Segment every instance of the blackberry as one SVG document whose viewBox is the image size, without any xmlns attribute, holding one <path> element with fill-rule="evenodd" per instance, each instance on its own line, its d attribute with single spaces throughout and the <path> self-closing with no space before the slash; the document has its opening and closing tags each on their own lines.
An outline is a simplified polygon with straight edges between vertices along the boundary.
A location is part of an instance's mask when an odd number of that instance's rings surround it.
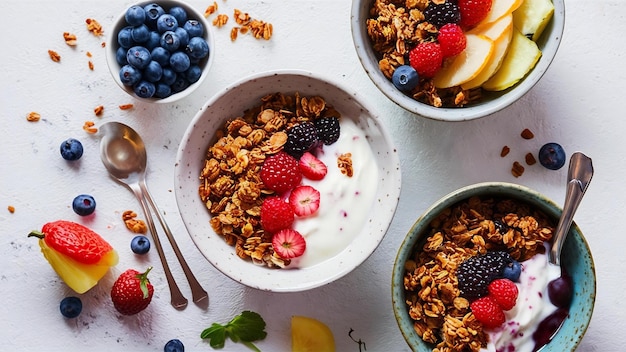
<svg viewBox="0 0 626 352">
<path fill-rule="evenodd" d="M 484 296 L 488 295 L 488 285 L 494 280 L 502 277 L 504 268 L 513 260 L 508 253 L 501 251 L 496 251 L 472 257 L 461 263 L 457 269 L 456 275 L 458 282 L 458 287 L 461 292 L 461 295 L 471 301 Z"/>
<path fill-rule="evenodd" d="M 287 132 L 288 137 L 284 147 L 284 151 L 295 158 L 298 159 L 307 151 L 311 150 L 319 141 L 314 123 L 308 122 L 302 122 L 290 128 Z"/>
<path fill-rule="evenodd" d="M 314 123 L 317 133 L 318 138 L 326 145 L 330 145 L 336 142 L 340 135 L 340 125 L 338 117 L 325 117 L 317 119 Z"/>
<path fill-rule="evenodd" d="M 430 23 L 438 28 L 448 23 L 459 24 L 461 17 L 460 12 L 457 4 L 449 1 L 439 4 L 432 3 L 428 6 L 426 8 L 423 13 L 426 21 Z"/>
</svg>

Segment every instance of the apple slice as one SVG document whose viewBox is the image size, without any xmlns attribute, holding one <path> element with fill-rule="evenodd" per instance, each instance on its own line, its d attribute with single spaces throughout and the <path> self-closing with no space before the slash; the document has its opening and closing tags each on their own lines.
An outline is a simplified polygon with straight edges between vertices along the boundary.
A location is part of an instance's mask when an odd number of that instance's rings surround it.
<svg viewBox="0 0 626 352">
<path fill-rule="evenodd" d="M 485 19 L 482 20 L 477 26 L 494 22 L 498 20 L 502 17 L 509 14 L 513 13 L 516 9 L 520 7 L 525 0 L 493 0 L 491 10 Z"/>
<path fill-rule="evenodd" d="M 478 75 L 469 81 L 460 85 L 464 89 L 471 89 L 479 87 L 485 82 L 498 70 L 507 51 L 512 38 L 513 26 L 512 14 L 509 14 L 490 24 L 473 29 L 469 33 L 483 34 L 494 41 L 494 51 L 488 62 Z"/>
<path fill-rule="evenodd" d="M 513 12 L 513 16 L 514 26 L 524 35 L 535 41 L 539 38 L 552 17 L 554 12 L 554 6 L 551 0 L 524 0 L 521 6 Z"/>
<path fill-rule="evenodd" d="M 494 75 L 482 85 L 483 89 L 491 91 L 499 91 L 504 90 L 514 85 L 522 79 L 536 64 L 542 54 L 536 43 L 522 34 L 520 31 L 514 28 L 512 38 L 507 52 L 500 67 Z"/>
<path fill-rule="evenodd" d="M 436 88 L 447 88 L 460 85 L 474 78 L 484 68 L 493 52 L 494 48 L 494 41 L 483 35 L 466 34 L 466 47 L 464 51 L 448 60 L 435 76 L 433 81 Z"/>
</svg>

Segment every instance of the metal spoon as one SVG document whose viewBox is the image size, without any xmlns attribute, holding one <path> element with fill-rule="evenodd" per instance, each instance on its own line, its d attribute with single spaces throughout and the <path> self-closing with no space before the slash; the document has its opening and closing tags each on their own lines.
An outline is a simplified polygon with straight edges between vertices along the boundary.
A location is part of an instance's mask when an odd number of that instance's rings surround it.
<svg viewBox="0 0 626 352">
<path fill-rule="evenodd" d="M 150 207 L 159 220 L 188 281 L 192 292 L 192 300 L 197 303 L 208 299 L 208 294 L 201 286 L 189 268 L 169 228 L 148 191 L 145 181 L 147 158 L 146 150 L 142 139 L 130 126 L 117 122 L 108 122 L 101 126 L 99 130 L 103 135 L 100 143 L 101 153 L 101 160 L 111 176 L 119 182 L 127 186 L 134 194 L 140 203 L 146 218 L 147 223 L 164 270 L 167 282 L 169 286 L 171 295 L 171 304 L 178 309 L 184 309 L 189 303 L 180 290 L 173 277 L 167 261 L 151 215 Z"/>
</svg>

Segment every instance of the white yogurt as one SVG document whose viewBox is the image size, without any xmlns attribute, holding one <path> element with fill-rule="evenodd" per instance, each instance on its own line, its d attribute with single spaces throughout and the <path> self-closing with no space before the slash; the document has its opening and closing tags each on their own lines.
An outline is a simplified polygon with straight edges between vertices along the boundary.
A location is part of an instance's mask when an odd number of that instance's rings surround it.
<svg viewBox="0 0 626 352">
<path fill-rule="evenodd" d="M 520 276 L 520 282 L 516 283 L 519 292 L 517 302 L 514 308 L 505 312 L 506 320 L 502 327 L 492 331 L 488 331 L 490 341 L 485 351 L 505 352 L 509 351 L 522 352 L 531 352 L 535 345 L 532 335 L 541 321 L 558 309 L 549 300 L 547 287 L 549 282 L 561 276 L 560 267 L 548 263 L 547 254 L 537 254 L 530 259 L 522 262 L 522 272 Z"/>
<path fill-rule="evenodd" d="M 329 146 L 324 145 L 322 151 L 316 155 L 328 168 L 328 173 L 322 181 L 314 181 L 303 179 L 303 184 L 311 185 L 320 192 L 320 206 L 317 212 L 309 217 L 296 219 L 293 226 L 306 239 L 306 249 L 303 255 L 293 259 L 291 264 L 287 268 L 308 267 L 324 261 L 336 255 L 347 247 L 360 232 L 365 225 L 376 195 L 378 178 L 378 168 L 372 151 L 363 131 L 350 118 L 341 118 L 340 123 L 341 132 L 338 141 Z M 337 157 L 345 153 L 352 153 L 353 177 L 343 175 L 337 166 Z"/>
</svg>

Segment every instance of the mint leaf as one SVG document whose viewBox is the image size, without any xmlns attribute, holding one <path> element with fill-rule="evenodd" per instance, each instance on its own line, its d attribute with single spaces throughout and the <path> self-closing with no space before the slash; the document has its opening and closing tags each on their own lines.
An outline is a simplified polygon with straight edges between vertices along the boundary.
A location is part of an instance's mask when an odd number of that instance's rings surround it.
<svg viewBox="0 0 626 352">
<path fill-rule="evenodd" d="M 244 311 L 239 315 L 235 316 L 230 322 L 225 325 L 214 323 L 208 328 L 201 332 L 201 339 L 209 339 L 210 345 L 215 349 L 219 349 L 223 348 L 227 337 L 236 343 L 240 342 L 252 350 L 257 352 L 261 351 L 251 342 L 264 339 L 268 334 L 264 331 L 266 324 L 259 314 L 251 311 Z"/>
<path fill-rule="evenodd" d="M 225 344 L 226 334 L 226 328 L 222 325 L 217 323 L 213 323 L 210 327 L 204 330 L 201 334 L 201 339 L 209 339 L 210 344 L 212 348 L 217 349 L 223 348 Z"/>
</svg>

